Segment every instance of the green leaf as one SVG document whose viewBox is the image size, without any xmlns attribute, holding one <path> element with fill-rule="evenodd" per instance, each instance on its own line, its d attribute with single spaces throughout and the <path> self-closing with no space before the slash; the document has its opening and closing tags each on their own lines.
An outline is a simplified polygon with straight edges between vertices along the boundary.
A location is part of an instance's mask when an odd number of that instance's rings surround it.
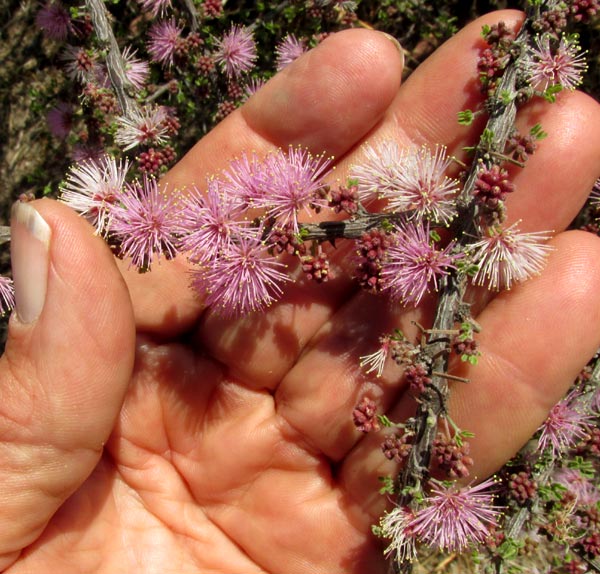
<svg viewBox="0 0 600 574">
<path fill-rule="evenodd" d="M 541 124 L 537 122 L 530 130 L 530 135 L 536 139 L 539 140 L 546 138 L 548 134 L 543 130 Z"/>
<path fill-rule="evenodd" d="M 561 499 L 563 495 L 568 489 L 564 486 L 557 483 L 553 483 L 549 485 L 540 485 L 538 488 L 538 493 L 541 499 L 547 501 L 557 501 Z"/>
<path fill-rule="evenodd" d="M 497 552 L 500 556 L 506 560 L 513 559 L 518 555 L 520 549 L 524 547 L 524 541 L 518 541 L 512 538 L 508 538 L 498 547 Z"/>
<path fill-rule="evenodd" d="M 472 124 L 474 117 L 474 113 L 469 109 L 467 109 L 462 111 L 458 112 L 458 123 L 461 125 L 468 126 Z"/>
<path fill-rule="evenodd" d="M 503 104 L 506 105 L 510 104 L 511 102 L 514 98 L 513 94 L 510 91 L 506 90 L 502 90 L 500 93 L 500 98 Z"/>
<path fill-rule="evenodd" d="M 400 329 L 396 328 L 394 330 L 392 338 L 397 341 L 405 341 L 406 339 L 405 335 L 404 334 Z"/>
<path fill-rule="evenodd" d="M 394 479 L 390 476 L 379 476 L 378 479 L 382 485 L 379 490 L 379 494 L 394 494 Z"/>
<path fill-rule="evenodd" d="M 593 464 L 591 460 L 585 460 L 581 455 L 576 455 L 573 460 L 569 460 L 567 464 L 568 467 L 574 469 L 579 470 L 582 476 L 589 479 L 593 478 L 595 474 L 595 470 Z"/>
<path fill-rule="evenodd" d="M 430 231 L 429 236 L 430 234 L 430 239 L 435 242 L 439 242 L 441 239 L 441 237 L 438 232 L 435 229 L 431 230 Z"/>
<path fill-rule="evenodd" d="M 550 103 L 554 103 L 556 100 L 556 95 L 561 92 L 563 88 L 560 84 L 556 84 L 551 86 L 546 89 L 543 95 L 544 99 Z"/>
<path fill-rule="evenodd" d="M 394 227 L 391 222 L 387 219 L 383 219 L 385 220 L 382 220 L 380 225 L 383 230 L 387 232 L 391 232 L 394 231 Z"/>
<path fill-rule="evenodd" d="M 394 423 L 384 414 L 380 414 L 382 415 L 377 415 L 377 417 L 382 427 L 390 427 L 394 426 Z"/>
<path fill-rule="evenodd" d="M 454 440 L 455 444 L 459 447 L 462 447 L 464 443 L 464 439 L 471 438 L 472 438 L 476 435 L 473 432 L 465 430 L 461 430 L 454 435 Z"/>
<path fill-rule="evenodd" d="M 494 138 L 494 133 L 491 129 L 485 128 L 482 133 L 480 141 L 485 147 L 489 147 L 493 142 Z"/>
<path fill-rule="evenodd" d="M 469 261 L 465 258 L 464 258 L 456 262 L 456 266 L 459 272 L 463 273 L 471 277 L 475 276 L 479 269 L 479 266 Z"/>
<path fill-rule="evenodd" d="M 309 233 L 308 229 L 304 227 L 300 227 L 299 230 L 298 235 L 298 239 L 299 237 L 300 241 L 305 241 L 309 234 Z"/>
</svg>

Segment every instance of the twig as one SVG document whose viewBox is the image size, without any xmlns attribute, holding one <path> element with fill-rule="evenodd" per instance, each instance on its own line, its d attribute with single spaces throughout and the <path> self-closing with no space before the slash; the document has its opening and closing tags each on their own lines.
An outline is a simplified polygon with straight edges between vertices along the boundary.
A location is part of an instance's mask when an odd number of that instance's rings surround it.
<svg viewBox="0 0 600 574">
<path fill-rule="evenodd" d="M 1 245 L 10 241 L 11 237 L 11 230 L 10 226 L 0 226 L 0 245 Z"/>
<path fill-rule="evenodd" d="M 131 117 L 138 109 L 138 105 L 134 99 L 128 94 L 127 90 L 131 90 L 133 87 L 126 74 L 125 62 L 119 48 L 110 23 L 110 15 L 105 6 L 102 0 L 85 0 L 89 9 L 92 22 L 95 31 L 100 45 L 106 52 L 106 64 L 109 77 L 124 116 Z"/>
<path fill-rule="evenodd" d="M 194 32 L 198 29 L 198 18 L 195 4 L 194 4 L 193 0 L 183 0 L 183 4 L 184 4 L 187 10 L 190 15 L 191 21 L 191 31 Z"/>
<path fill-rule="evenodd" d="M 490 169 L 494 162 L 494 156 L 503 153 L 506 142 L 514 128 L 516 115 L 517 75 L 520 64 L 526 53 L 525 47 L 530 40 L 530 25 L 532 18 L 539 17 L 539 7 L 530 7 L 527 17 L 515 40 L 515 46 L 521 46 L 521 53 L 507 67 L 496 89 L 495 94 L 502 94 L 502 100 L 494 97 L 486 103 L 489 117 L 485 130 L 489 137 L 475 148 L 475 155 L 468 177 L 457 201 L 458 213 L 456 234 L 457 238 L 456 249 L 461 252 L 478 237 L 477 226 L 479 211 L 473 195 L 481 164 Z M 446 376 L 438 373 L 445 373 L 448 368 L 449 351 L 444 341 L 432 341 L 425 347 L 425 352 L 434 359 L 432 363 L 432 386 L 437 392 L 424 393 L 420 398 L 415 417 L 414 441 L 406 463 L 396 480 L 397 492 L 401 493 L 398 500 L 398 505 L 409 505 L 411 501 L 410 488 L 422 482 L 429 466 L 433 445 L 437 432 L 437 424 L 432 424 L 444 411 L 449 392 Z M 461 308 L 467 285 L 467 277 L 464 271 L 457 271 L 443 279 L 433 325 L 433 330 L 448 330 L 453 328 Z M 394 558 L 390 569 L 393 574 L 410 574 L 413 564 Z M 556 1 L 549 1 L 547 8 L 551 10 Z M 526 519 L 520 516 L 517 521 Z M 520 526 L 515 522 L 514 528 Z"/>
<path fill-rule="evenodd" d="M 358 239 L 367 231 L 376 227 L 380 227 L 383 221 L 403 221 L 410 217 L 411 211 L 397 213 L 372 213 L 364 212 L 347 220 L 339 221 L 326 221 L 316 224 L 301 224 L 300 231 L 303 240 L 308 241 L 329 241 L 333 242 L 337 239 Z"/>
</svg>

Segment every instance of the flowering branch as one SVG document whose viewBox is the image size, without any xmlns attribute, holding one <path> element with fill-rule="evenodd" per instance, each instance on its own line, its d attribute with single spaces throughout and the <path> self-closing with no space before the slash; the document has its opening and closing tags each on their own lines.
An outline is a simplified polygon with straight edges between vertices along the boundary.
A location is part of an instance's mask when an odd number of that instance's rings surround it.
<svg viewBox="0 0 600 574">
<path fill-rule="evenodd" d="M 523 87 L 519 85 L 519 73 L 524 67 L 524 61 L 529 55 L 528 46 L 532 41 L 531 23 L 540 19 L 541 3 L 532 3 L 529 7 L 526 19 L 511 46 L 511 60 L 487 101 L 485 108 L 489 117 L 480 140 L 474 151 L 474 159 L 463 188 L 457 199 L 456 250 L 460 252 L 468 252 L 470 247 L 481 234 L 480 217 L 489 218 L 489 214 L 481 211 L 487 207 L 477 197 L 482 173 L 499 172 L 499 160 L 503 155 L 507 142 L 514 131 L 518 101 L 523 98 Z M 428 477 L 433 447 L 438 431 L 437 420 L 447 415 L 447 405 L 449 390 L 447 379 L 435 373 L 446 373 L 448 367 L 450 348 L 446 340 L 435 338 L 425 346 L 424 353 L 432 358 L 430 367 L 431 381 L 430 387 L 420 394 L 416 414 L 410 421 L 410 431 L 413 436 L 412 445 L 404 466 L 396 479 L 395 491 L 399 493 L 397 504 L 401 507 L 409 507 L 416 491 L 420 490 L 422 481 Z M 468 271 L 458 268 L 440 279 L 441 287 L 433 325 L 434 330 L 449 330 L 459 321 L 463 321 L 469 317 L 468 306 L 463 300 L 468 283 Z M 389 567 L 392 574 L 405 574 L 412 571 L 412 557 L 395 550 Z M 518 531 L 525 520 L 524 512 L 514 516 L 513 522 L 508 526 L 509 530 Z M 502 222 L 505 216 L 502 210 L 493 210 L 492 217 Z M 545 10 L 552 10 L 559 2 L 551 1 L 545 3 Z"/>
</svg>

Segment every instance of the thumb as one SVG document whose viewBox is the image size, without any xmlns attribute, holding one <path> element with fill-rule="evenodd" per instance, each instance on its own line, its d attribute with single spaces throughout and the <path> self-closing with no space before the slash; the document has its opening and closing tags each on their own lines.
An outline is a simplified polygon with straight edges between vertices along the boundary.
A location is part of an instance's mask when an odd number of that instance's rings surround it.
<svg viewBox="0 0 600 574">
<path fill-rule="evenodd" d="M 11 226 L 11 251 L 15 289 L 16 309 L 10 320 L 6 350 L 0 361 L 0 553 L 0 572 L 18 557 L 20 551 L 36 539 L 59 506 L 83 483 L 98 461 L 118 413 L 133 366 L 135 337 L 134 319 L 128 292 L 109 250 L 86 222 L 65 206 L 48 199 L 29 203 L 17 202 L 13 208 Z"/>
</svg>

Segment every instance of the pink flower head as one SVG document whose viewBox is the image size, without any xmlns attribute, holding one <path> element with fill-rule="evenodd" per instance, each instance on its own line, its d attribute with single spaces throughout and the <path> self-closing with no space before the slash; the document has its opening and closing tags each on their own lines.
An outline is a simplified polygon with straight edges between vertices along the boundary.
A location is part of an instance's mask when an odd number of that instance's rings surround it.
<svg viewBox="0 0 600 574">
<path fill-rule="evenodd" d="M 305 44 L 302 40 L 298 40 L 293 34 L 288 34 L 276 48 L 276 66 L 278 71 L 280 71 L 302 55 L 306 50 Z"/>
<path fill-rule="evenodd" d="M 48 113 L 46 117 L 49 129 L 52 134 L 58 138 L 65 139 L 69 134 L 72 127 L 73 111 L 73 107 L 69 104 L 65 102 L 58 102 Z"/>
<path fill-rule="evenodd" d="M 171 6 L 171 0 L 138 0 L 139 3 L 144 11 L 151 13 L 154 18 L 164 14 Z"/>
<path fill-rule="evenodd" d="M 192 285 L 201 292 L 206 291 L 206 304 L 212 306 L 221 316 L 230 317 L 263 310 L 281 297 L 282 293 L 281 284 L 291 279 L 280 270 L 286 266 L 267 252 L 267 247 L 261 239 L 262 228 L 258 228 L 253 235 L 248 234 L 239 236 L 236 240 L 224 244 L 219 256 L 203 268 L 193 273 Z"/>
<path fill-rule="evenodd" d="M 401 301 L 405 305 L 410 304 L 417 306 L 425 293 L 430 291 L 431 287 L 438 290 L 438 279 L 448 274 L 450 269 L 455 269 L 454 263 L 459 256 L 450 254 L 453 247 L 453 242 L 442 250 L 438 250 L 431 242 L 429 222 L 415 221 L 399 225 L 394 235 L 394 242 L 388 249 L 381 273 L 384 288 L 388 290 L 393 300 Z"/>
<path fill-rule="evenodd" d="M 390 335 L 385 335 L 379 338 L 380 345 L 377 351 L 369 355 L 359 357 L 360 361 L 360 366 L 363 367 L 370 367 L 364 371 L 368 374 L 375 371 L 377 377 L 381 377 L 382 375 L 385 363 L 389 355 L 392 339 Z"/>
<path fill-rule="evenodd" d="M 573 391 L 555 405 L 542 425 L 537 430 L 541 432 L 538 443 L 539 451 L 549 449 L 553 457 L 557 457 L 566 449 L 575 445 L 578 440 L 587 438 L 589 430 L 593 417 L 585 413 L 582 405 L 577 403 L 581 393 Z"/>
<path fill-rule="evenodd" d="M 574 90 L 582 81 L 582 76 L 587 67 L 583 53 L 576 42 L 563 36 L 556 47 L 555 40 L 548 34 L 535 38 L 535 45 L 531 50 L 531 57 L 526 65 L 526 71 L 530 85 L 539 90 L 544 91 L 551 86 L 560 85 L 564 89 Z"/>
<path fill-rule="evenodd" d="M 219 63 L 226 74 L 230 77 L 237 77 L 249 71 L 254 65 L 257 55 L 256 47 L 252 32 L 249 28 L 233 25 L 229 31 L 221 38 L 216 40 L 216 46 L 215 59 Z"/>
<path fill-rule="evenodd" d="M 176 255 L 176 235 L 179 209 L 176 200 L 176 196 L 160 189 L 158 183 L 155 179 L 144 176 L 141 182 L 137 181 L 131 184 L 126 184 L 125 189 L 119 198 L 120 204 L 114 207 L 109 231 L 120 243 L 120 254 L 125 257 L 131 257 L 131 264 L 142 270 L 149 270 L 156 254 L 159 259 L 162 253 L 169 259 Z"/>
<path fill-rule="evenodd" d="M 73 31 L 73 25 L 69 13 L 59 0 L 49 0 L 38 12 L 35 20 L 36 24 L 49 39 L 61 41 L 65 40 L 69 33 Z"/>
<path fill-rule="evenodd" d="M 60 200 L 85 217 L 95 226 L 97 233 L 102 234 L 106 231 L 114 207 L 120 196 L 129 166 L 127 160 L 123 163 L 108 155 L 104 155 L 96 161 L 90 160 L 75 164 L 69 172 L 66 179 L 61 188 Z"/>
<path fill-rule="evenodd" d="M 117 119 L 118 126 L 115 136 L 115 143 L 123 148 L 124 152 L 139 145 L 164 144 L 167 140 L 168 127 L 165 123 L 168 117 L 168 113 L 164 107 L 158 107 L 148 106 L 139 111 L 136 110 L 128 116 L 122 116 Z"/>
<path fill-rule="evenodd" d="M 255 200 L 254 204 L 267 210 L 267 215 L 276 219 L 278 225 L 284 228 L 289 226 L 294 233 L 298 233 L 298 215 L 301 210 L 308 212 L 309 206 L 327 207 L 327 202 L 323 199 L 318 197 L 317 193 L 325 184 L 324 179 L 331 161 L 320 156 L 314 156 L 305 149 L 289 147 L 287 154 L 281 150 L 267 157 L 265 161 L 267 171 L 270 176 L 266 192 Z"/>
<path fill-rule="evenodd" d="M 245 222 L 237 221 L 242 212 L 237 201 L 221 191 L 219 180 L 213 179 L 208 181 L 208 189 L 205 195 L 194 188 L 183 206 L 179 222 L 180 250 L 187 251 L 191 262 L 203 264 L 208 263 L 216 258 L 222 250 L 227 250 L 228 244 L 244 233 L 247 226 Z"/>
<path fill-rule="evenodd" d="M 594 506 L 600 499 L 600 493 L 594 483 L 583 476 L 579 470 L 570 468 L 563 467 L 556 471 L 553 477 L 554 481 L 564 486 L 568 489 L 569 493 L 575 496 L 578 505 L 585 506 Z"/>
<path fill-rule="evenodd" d="M 82 143 L 74 145 L 71 151 L 71 158 L 73 162 L 81 164 L 82 163 L 91 161 L 96 162 L 100 161 L 105 154 L 104 149 L 98 144 L 80 144 Z"/>
<path fill-rule="evenodd" d="M 532 276 L 540 273 L 543 268 L 548 255 L 552 248 L 543 242 L 550 238 L 550 232 L 520 233 L 517 228 L 518 222 L 504 229 L 499 227 L 489 228 L 487 236 L 469 246 L 469 251 L 472 262 L 478 266 L 478 270 L 473 279 L 475 285 L 484 285 L 493 290 L 508 289 L 516 282 L 524 281 Z"/>
<path fill-rule="evenodd" d="M 416 541 L 410 525 L 415 518 L 413 513 L 407 508 L 401 506 L 397 506 L 388 513 L 384 514 L 380 521 L 380 526 L 382 535 L 391 541 L 384 552 L 386 558 L 393 556 L 400 563 L 411 563 L 416 557 Z"/>
<path fill-rule="evenodd" d="M 379 190 L 379 197 L 388 200 L 387 210 L 394 212 L 402 212 L 415 209 L 415 217 L 420 219 L 425 218 L 443 225 L 448 225 L 456 214 L 455 206 L 453 200 L 459 186 L 458 181 L 447 177 L 445 174 L 452 160 L 447 156 L 445 146 L 436 146 L 434 151 L 424 146 L 420 148 L 412 147 L 404 151 L 400 159 L 392 168 L 392 177 L 386 186 Z"/>
<path fill-rule="evenodd" d="M 492 477 L 478 485 L 459 488 L 455 483 L 450 486 L 440 485 L 433 486 L 430 495 L 423 501 L 423 507 L 418 510 L 415 517 L 409 523 L 408 527 L 412 534 L 420 540 L 433 547 L 449 552 L 460 552 L 473 544 L 484 543 L 490 534 L 490 529 L 495 527 L 500 514 L 500 507 L 493 505 L 494 495 L 489 489 L 495 484 Z"/>
<path fill-rule="evenodd" d="M 366 202 L 385 193 L 392 193 L 396 188 L 397 167 L 402 160 L 403 156 L 398 144 L 392 140 L 384 140 L 376 148 L 368 144 L 361 149 L 366 159 L 351 168 L 350 178 L 357 181 L 360 200 Z"/>
<path fill-rule="evenodd" d="M 99 65 L 97 62 L 97 56 L 93 51 L 80 47 L 70 45 L 65 48 L 60 57 L 61 60 L 65 62 L 65 70 L 68 76 L 72 80 L 76 80 L 82 83 L 90 81 L 95 81 L 96 77 L 99 72 Z"/>
<path fill-rule="evenodd" d="M 9 312 L 13 309 L 15 305 L 14 290 L 13 281 L 8 277 L 0 276 L 0 315 L 4 315 Z"/>
<path fill-rule="evenodd" d="M 245 85 L 245 99 L 249 98 L 256 93 L 265 85 L 266 81 L 263 79 L 250 78 Z"/>
<path fill-rule="evenodd" d="M 255 152 L 250 155 L 246 154 L 231 161 L 228 169 L 223 171 L 223 182 L 221 188 L 224 193 L 232 198 L 235 198 L 241 209 L 245 209 L 255 206 L 255 202 L 259 199 L 264 197 L 271 176 L 267 171 L 265 163 L 259 159 Z"/>
<path fill-rule="evenodd" d="M 173 65 L 176 52 L 182 40 L 181 36 L 183 29 L 178 26 L 174 19 L 158 21 L 153 25 L 149 31 L 149 39 L 147 47 L 153 61 L 169 66 Z"/>
<path fill-rule="evenodd" d="M 125 71 L 127 78 L 134 88 L 138 90 L 143 88 L 148 78 L 150 71 L 148 63 L 135 57 L 136 51 L 132 50 L 131 46 L 127 46 L 122 52 L 122 56 L 125 62 Z"/>
</svg>

